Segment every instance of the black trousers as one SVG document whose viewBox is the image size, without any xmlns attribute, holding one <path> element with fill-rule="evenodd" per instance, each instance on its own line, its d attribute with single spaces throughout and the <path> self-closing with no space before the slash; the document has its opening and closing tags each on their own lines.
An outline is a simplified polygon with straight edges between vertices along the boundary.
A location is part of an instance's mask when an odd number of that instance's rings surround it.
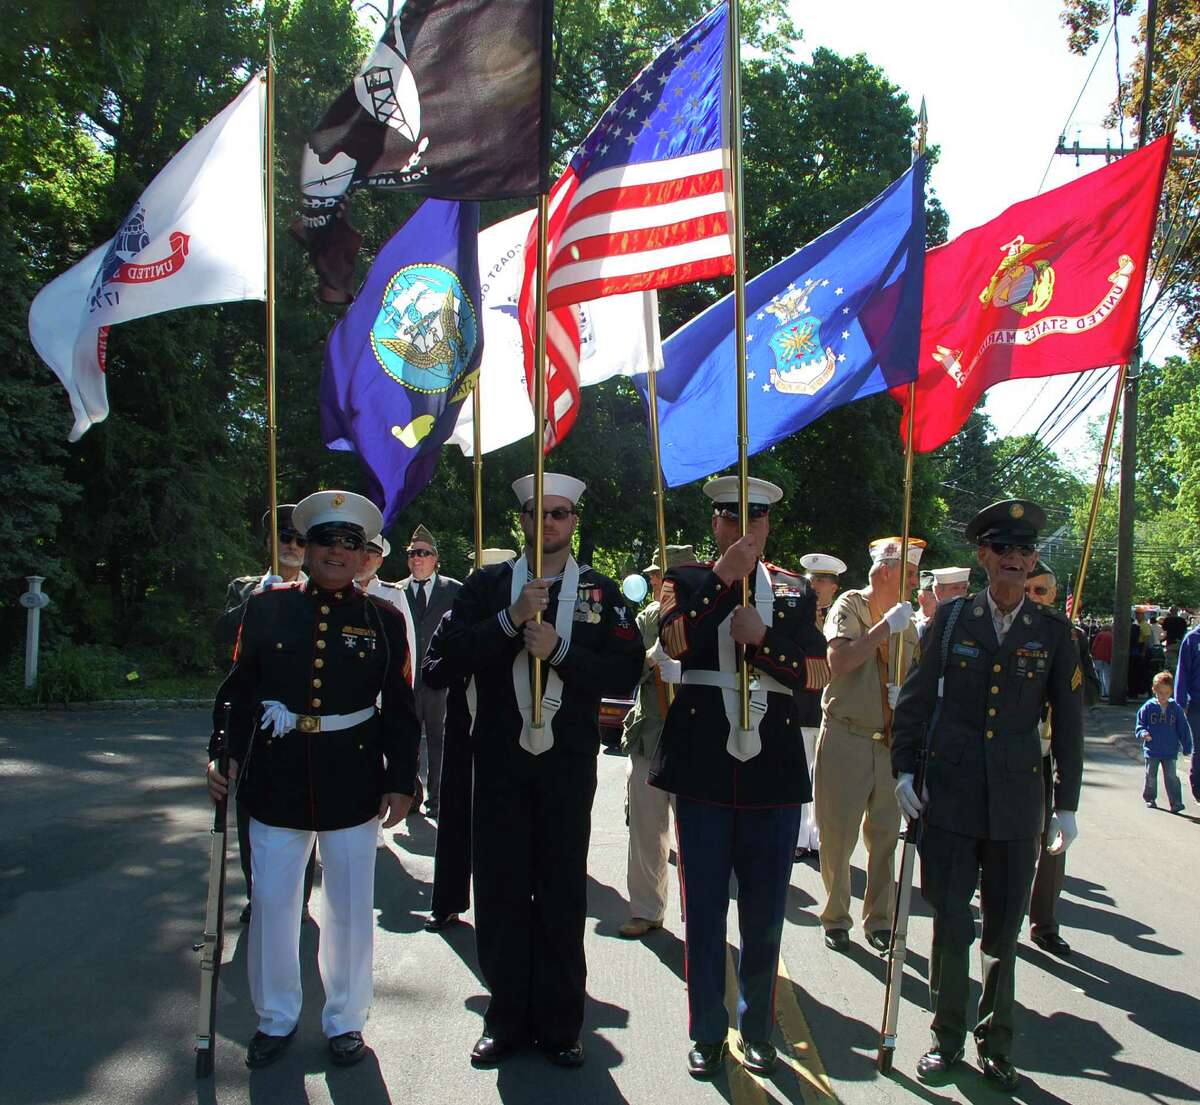
<svg viewBox="0 0 1200 1105">
<path fill-rule="evenodd" d="M 1050 819 L 1053 812 L 1053 770 L 1051 756 L 1043 759 L 1043 776 L 1045 783 L 1045 804 L 1044 825 L 1038 857 L 1029 910 L 1031 930 L 1034 935 L 1057 935 L 1059 927 L 1056 917 L 1056 907 L 1065 879 L 1066 852 L 1051 855 L 1045 849 L 1049 845 Z"/>
<path fill-rule="evenodd" d="M 473 766 L 468 734 L 458 732 L 456 728 L 448 724 L 445 731 L 444 750 L 441 767 L 440 799 L 434 862 L 434 875 L 431 908 L 432 913 L 439 916 L 465 912 L 470 905 L 472 778 Z"/>
<path fill-rule="evenodd" d="M 922 894 L 933 910 L 933 944 L 930 962 L 930 988 L 934 1014 L 932 1028 L 934 1043 L 949 1052 L 962 1047 L 966 1036 L 970 949 L 976 934 L 971 901 L 979 885 L 982 922 L 980 957 L 983 989 L 973 1034 L 980 1047 L 997 1057 L 1009 1056 L 1014 1033 L 1013 1017 L 1016 946 L 1029 901 L 1041 837 L 1010 841 L 996 841 L 965 836 L 927 825 L 921 842 Z"/>
<path fill-rule="evenodd" d="M 249 830 L 250 815 L 247 809 L 239 802 L 235 801 L 237 829 L 240 862 L 244 877 L 248 899 L 252 898 L 251 849 L 251 842 Z M 303 902 L 306 907 L 309 903 L 315 874 L 316 848 L 314 847 L 310 853 L 304 876 L 304 893 Z"/>
<path fill-rule="evenodd" d="M 587 971 L 583 943 L 587 909 L 587 858 L 592 806 L 597 780 L 595 755 L 563 753 L 558 746 L 536 757 L 512 746 L 478 752 L 475 758 L 473 825 L 473 864 L 477 950 L 482 973 L 492 997 L 485 1015 L 485 1032 L 508 1043 L 535 1040 L 547 1045 L 564 1045 L 578 1040 L 583 1020 Z"/>
</svg>

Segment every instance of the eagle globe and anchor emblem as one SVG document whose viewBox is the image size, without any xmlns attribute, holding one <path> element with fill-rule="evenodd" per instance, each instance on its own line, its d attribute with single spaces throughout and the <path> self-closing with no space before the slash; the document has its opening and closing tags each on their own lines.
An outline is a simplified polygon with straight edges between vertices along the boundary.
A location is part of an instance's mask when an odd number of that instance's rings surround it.
<svg viewBox="0 0 1200 1105">
<path fill-rule="evenodd" d="M 766 306 L 765 311 L 773 315 L 780 324 L 768 341 L 776 362 L 770 373 L 771 383 L 778 392 L 813 396 L 832 379 L 836 371 L 837 363 L 833 349 L 822 344 L 819 319 L 810 312 L 807 290 L 793 289 Z"/>
<path fill-rule="evenodd" d="M 382 296 L 380 308 L 371 329 L 371 345 L 379 365 L 394 380 L 413 392 L 433 396 L 449 393 L 452 404 L 468 395 L 476 382 L 478 370 L 466 374 L 477 346 L 479 333 L 475 309 L 456 274 L 449 269 L 435 264 L 414 264 L 401 269 L 393 275 Z M 409 448 L 415 448 L 437 421 L 434 415 L 425 413 L 417 415 L 407 426 L 392 426 L 392 434 Z"/>
</svg>

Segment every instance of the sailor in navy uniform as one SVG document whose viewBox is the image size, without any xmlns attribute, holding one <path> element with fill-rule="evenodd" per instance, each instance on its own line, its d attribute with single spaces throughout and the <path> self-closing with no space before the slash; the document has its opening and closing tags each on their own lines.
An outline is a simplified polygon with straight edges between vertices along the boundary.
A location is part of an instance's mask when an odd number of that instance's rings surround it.
<svg viewBox="0 0 1200 1105">
<path fill-rule="evenodd" d="M 731 873 L 737 875 L 740 939 L 738 1019 L 745 1065 L 755 1073 L 768 1074 L 775 1066 L 773 998 L 787 889 L 803 804 L 813 797 L 801 728 L 820 724 L 820 692 L 829 679 L 824 639 L 815 622 L 816 595 L 806 578 L 761 560 L 771 508 L 783 496 L 780 488 L 764 480 L 749 480 L 750 530 L 740 538 L 738 480 L 731 476 L 710 480 L 703 490 L 714 502 L 712 530 L 720 555 L 716 563 L 678 567 L 667 572 L 660 602 L 660 639 L 668 654 L 682 664 L 682 684 L 668 712 L 650 783 L 675 794 L 682 884 L 686 907 L 686 951 L 691 1047 L 687 1068 L 696 1077 L 712 1077 L 721 1067 L 729 1023 L 724 1001 L 726 928 Z M 752 676 L 751 727 L 742 730 L 736 646 L 744 645 Z M 751 579 L 752 606 L 741 606 L 742 579 Z"/>
<path fill-rule="evenodd" d="M 596 786 L 600 697 L 629 697 L 640 676 L 644 654 L 629 605 L 614 582 L 570 555 L 583 483 L 567 475 L 544 474 L 542 578 L 532 578 L 530 545 L 535 535 L 533 476 L 514 482 L 527 544 L 525 557 L 475 570 L 461 586 L 439 641 L 440 654 L 452 671 L 474 678 L 478 706 L 471 735 L 474 758 L 473 865 L 477 951 L 482 974 L 491 997 L 471 1060 L 478 1065 L 496 1064 L 525 1042 L 537 1041 L 556 1065 L 577 1066 L 584 1060 L 579 1037 L 584 1015 L 586 968 L 583 943 L 587 904 L 587 862 L 591 808 Z M 532 726 L 532 663 L 534 655 L 543 661 L 542 726 Z"/>
<path fill-rule="evenodd" d="M 247 961 L 251 995 L 260 1022 L 245 1059 L 252 1068 L 278 1060 L 294 1034 L 301 1010 L 301 977 L 298 948 L 303 870 L 316 840 L 320 845 L 324 875 L 318 960 L 326 999 L 321 1021 L 334 1064 L 349 1065 L 365 1056 L 362 1030 L 372 1000 L 373 896 L 377 820 L 389 827 L 402 819 L 411 801 L 419 736 L 408 673 L 409 659 L 403 621 L 394 608 L 362 593 L 352 582 L 364 564 L 366 540 L 378 534 L 382 516 L 369 500 L 345 491 L 324 491 L 308 497 L 294 508 L 294 524 L 307 538 L 308 583 L 282 584 L 249 597 L 242 620 L 234 664 L 217 694 L 214 733 L 225 701 L 231 703 L 229 779 L 250 815 L 254 892 Z M 227 791 L 210 744 L 209 791 L 216 799 Z"/>
</svg>

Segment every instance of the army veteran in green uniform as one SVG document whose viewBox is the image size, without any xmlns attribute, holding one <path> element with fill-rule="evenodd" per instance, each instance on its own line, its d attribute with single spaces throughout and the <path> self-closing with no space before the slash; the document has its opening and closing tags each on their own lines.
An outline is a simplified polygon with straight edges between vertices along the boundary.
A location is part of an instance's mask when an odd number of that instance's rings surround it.
<svg viewBox="0 0 1200 1105">
<path fill-rule="evenodd" d="M 923 639 L 923 656 L 903 685 L 894 717 L 892 757 L 898 803 L 909 818 L 922 817 L 922 893 L 933 909 L 934 921 L 930 976 L 933 1047 L 918 1061 L 917 1076 L 926 1082 L 940 1077 L 962 1059 L 967 1026 L 969 951 L 976 935 L 971 903 L 977 884 L 980 888 L 982 993 L 974 1033 L 980 1066 L 988 1080 L 1011 1091 L 1020 1078 L 1009 1057 L 1012 1044 L 1016 944 L 1029 901 L 1042 836 L 1045 800 L 1039 722 L 1047 704 L 1053 712 L 1052 754 L 1058 770 L 1054 795 L 1054 851 L 1064 852 L 1077 835 L 1075 815 L 1082 779 L 1082 675 L 1069 621 L 1057 611 L 1026 600 L 1025 579 L 1037 562 L 1037 535 L 1046 518 L 1034 502 L 1007 499 L 980 511 L 965 528 L 967 541 L 977 544 L 977 560 L 989 580 L 985 591 L 941 605 Z M 923 785 L 916 782 L 925 752 Z"/>
</svg>

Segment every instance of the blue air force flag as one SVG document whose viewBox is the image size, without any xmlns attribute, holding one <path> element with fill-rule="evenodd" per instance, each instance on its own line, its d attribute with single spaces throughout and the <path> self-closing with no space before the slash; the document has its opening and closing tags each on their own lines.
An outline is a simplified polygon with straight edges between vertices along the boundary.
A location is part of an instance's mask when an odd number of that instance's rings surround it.
<svg viewBox="0 0 1200 1105">
<path fill-rule="evenodd" d="M 832 409 L 916 378 L 920 328 L 925 238 L 923 158 L 912 168 L 868 205 L 748 283 L 746 290 L 749 453 L 757 453 L 794 433 Z M 657 376 L 662 467 L 667 484 L 674 487 L 718 472 L 737 461 L 734 296 L 729 295 L 684 325 L 663 343 L 663 368 Z M 633 378 L 645 401 L 648 383 L 644 373 Z"/>
<path fill-rule="evenodd" d="M 371 497 L 383 512 L 385 529 L 430 480 L 442 446 L 454 428 L 462 402 L 475 387 L 482 348 L 478 262 L 478 203 L 427 199 L 381 249 L 351 307 L 331 332 L 326 346 L 320 396 L 321 431 L 327 448 L 357 452 L 368 476 Z"/>
</svg>

